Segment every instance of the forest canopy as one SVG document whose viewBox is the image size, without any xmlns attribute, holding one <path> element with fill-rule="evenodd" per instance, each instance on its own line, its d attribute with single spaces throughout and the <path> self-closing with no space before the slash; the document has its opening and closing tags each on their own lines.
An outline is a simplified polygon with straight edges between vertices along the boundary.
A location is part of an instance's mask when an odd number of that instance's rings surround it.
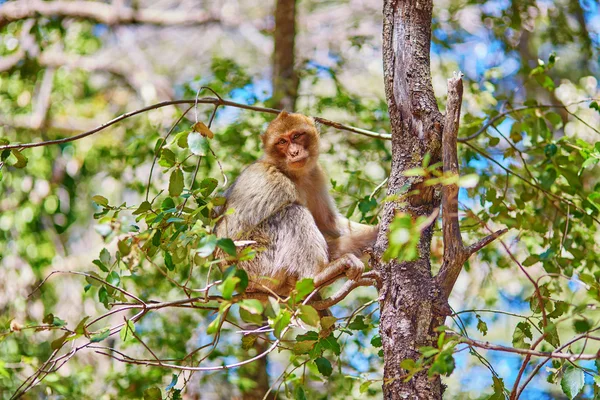
<svg viewBox="0 0 600 400">
<path fill-rule="evenodd" d="M 600 235 L 600 8 L 595 0 L 569 0 L 303 1 L 80 0 L 0 0 L 0 394 L 1 398 L 132 399 L 297 399 L 400 398 L 513 399 L 598 398 L 600 394 Z M 263 155 L 261 134 L 282 109 L 314 117 L 320 131 L 320 163 L 328 178 L 327 186 L 342 217 L 380 229 L 361 280 L 340 279 L 321 288 L 311 279 L 298 280 L 289 296 L 248 293 L 249 276 L 240 266 L 263 250 L 215 233 L 226 191 L 243 170 Z"/>
</svg>

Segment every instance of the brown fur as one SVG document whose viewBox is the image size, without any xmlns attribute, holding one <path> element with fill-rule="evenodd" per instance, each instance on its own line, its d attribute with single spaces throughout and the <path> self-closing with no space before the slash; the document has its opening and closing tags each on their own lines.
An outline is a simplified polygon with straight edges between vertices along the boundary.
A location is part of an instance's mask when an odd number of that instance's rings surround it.
<svg viewBox="0 0 600 400">
<path fill-rule="evenodd" d="M 377 228 L 348 221 L 339 214 L 328 191 L 326 177 L 318 164 L 319 146 L 319 133 L 312 118 L 301 115 L 282 112 L 268 127 L 262 138 L 265 153 L 263 158 L 245 169 L 234 183 L 225 193 L 227 203 L 224 209 L 233 208 L 235 212 L 222 218 L 215 231 L 219 237 L 230 237 L 236 240 L 256 240 L 257 256 L 253 260 L 240 263 L 239 266 L 247 271 L 251 278 L 250 290 L 271 290 L 286 296 L 298 279 L 313 277 L 316 285 L 327 282 L 334 274 L 344 272 L 353 279 L 359 278 L 364 266 L 356 256 L 362 255 L 363 251 L 372 246 L 376 238 Z"/>
</svg>

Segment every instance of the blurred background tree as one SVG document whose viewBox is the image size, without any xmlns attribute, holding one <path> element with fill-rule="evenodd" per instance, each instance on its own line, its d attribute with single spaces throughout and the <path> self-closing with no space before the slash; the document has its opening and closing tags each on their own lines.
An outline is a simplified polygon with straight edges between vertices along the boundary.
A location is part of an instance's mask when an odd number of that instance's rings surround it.
<svg viewBox="0 0 600 400">
<path fill-rule="evenodd" d="M 34 384 L 27 396 L 77 398 L 237 398 L 261 398 L 268 391 L 283 398 L 381 398 L 382 364 L 376 289 L 359 288 L 331 310 L 341 326 L 323 357 L 334 369 L 297 349 L 278 351 L 240 368 L 196 373 L 122 362 L 87 349 L 46 368 L 41 382 L 27 381 L 61 343 L 63 322 L 73 331 L 87 315 L 93 319 L 109 311 L 102 305 L 126 300 L 108 286 L 78 275 L 55 275 L 38 291 L 27 297 L 52 270 L 95 272 L 105 281 L 150 301 L 180 300 L 188 288 L 204 288 L 208 278 L 221 279 L 203 260 L 168 262 L 164 240 L 156 254 L 139 253 L 131 238 L 145 239 L 148 210 L 138 208 L 147 197 L 165 213 L 171 208 L 164 202 L 174 170 L 182 170 L 188 188 L 197 166 L 195 208 L 216 201 L 210 177 L 224 184 L 219 163 L 230 181 L 261 153 L 259 135 L 272 115 L 227 107 L 218 108 L 212 127 L 211 155 L 190 158 L 184 137 L 198 118 L 207 124 L 214 107 L 205 104 L 189 111 L 166 144 L 177 158 L 173 163 L 161 140 L 189 105 L 153 109 L 79 141 L 2 154 L 0 195 L 0 394 L 9 399 L 23 383 Z M 527 349 L 545 333 L 536 350 L 594 354 L 598 349 L 598 225 L 600 190 L 598 175 L 600 110 L 598 76 L 600 15 L 596 1 L 446 1 L 434 1 L 431 56 L 433 87 L 438 97 L 446 92 L 446 80 L 455 69 L 466 73 L 460 137 L 475 137 L 458 148 L 462 173 L 477 175 L 460 190 L 461 225 L 469 243 L 486 233 L 485 226 L 512 228 L 504 238 L 469 260 L 449 300 L 455 314 L 445 323 L 461 336 Z M 194 99 L 202 86 L 208 86 L 222 97 L 245 104 L 290 109 L 385 134 L 391 132 L 383 81 L 380 1 L 349 0 L 341 2 L 280 0 L 268 3 L 251 0 L 211 1 L 172 0 L 94 1 L 0 1 L 0 140 L 21 143 L 59 139 L 99 126 L 118 115 L 165 100 Z M 594 361 L 549 360 L 455 344 L 450 359 L 440 360 L 446 398 L 503 398 L 526 383 L 520 398 L 595 397 L 599 372 Z M 207 346 L 215 310 L 178 308 L 148 313 L 134 328 L 103 339 L 102 328 L 124 323 L 121 313 L 89 328 L 106 354 L 111 347 L 137 359 L 216 367 L 253 357 L 270 341 L 241 342 L 240 311 L 231 312 L 232 324 L 223 324 L 218 346 Z M 340 211 L 354 219 L 374 223 L 383 203 L 391 158 L 391 143 L 322 126 L 322 160 Z M 439 227 L 432 246 L 433 265 L 439 265 L 442 249 Z M 66 342 L 61 354 L 84 338 Z M 160 159 L 149 178 L 155 155 Z"/>
</svg>

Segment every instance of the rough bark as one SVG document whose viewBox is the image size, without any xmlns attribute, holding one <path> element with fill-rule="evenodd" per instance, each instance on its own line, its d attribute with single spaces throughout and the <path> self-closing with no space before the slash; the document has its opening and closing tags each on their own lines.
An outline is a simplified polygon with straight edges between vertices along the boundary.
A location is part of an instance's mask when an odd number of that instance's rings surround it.
<svg viewBox="0 0 600 400">
<path fill-rule="evenodd" d="M 403 171 L 421 166 L 426 153 L 432 154 L 432 163 L 440 161 L 441 127 L 442 116 L 437 106 L 431 82 L 430 67 L 430 55 L 432 0 L 384 0 L 383 52 L 385 88 L 392 128 L 392 166 L 388 187 L 388 195 L 405 193 L 406 189 L 420 191 L 401 202 L 388 202 L 384 208 L 380 224 L 381 228 L 375 250 L 376 262 L 375 266 L 381 274 L 383 285 L 380 295 L 380 307 L 381 313 L 380 330 L 384 354 L 384 398 L 391 399 L 441 398 L 442 386 L 439 378 L 429 380 L 426 373 L 419 373 L 408 382 L 404 382 L 405 371 L 400 368 L 401 361 L 410 358 L 415 359 L 419 356 L 418 347 L 432 344 L 434 323 L 437 315 L 435 305 L 440 293 L 431 275 L 430 248 L 433 231 L 432 225 L 422 231 L 418 247 L 419 258 L 411 262 L 394 260 L 385 263 L 381 258 L 388 242 L 386 232 L 396 212 L 405 212 L 415 219 L 420 216 L 430 216 L 440 206 L 440 194 L 431 187 L 422 186 L 422 178 L 404 176 Z"/>
<path fill-rule="evenodd" d="M 382 213 L 379 236 L 374 250 L 375 258 L 374 266 L 381 276 L 380 305 L 381 316 L 380 329 L 384 354 L 384 399 L 441 399 L 444 388 L 439 377 L 428 378 L 427 371 L 419 372 L 406 383 L 406 372 L 400 366 L 404 359 L 417 359 L 420 355 L 418 349 L 424 346 L 437 346 L 437 333 L 433 330 L 443 323 L 449 312 L 447 300 L 464 263 L 469 256 L 491 242 L 506 230 L 500 230 L 467 247 L 463 246 L 458 215 L 458 188 L 456 181 L 458 174 L 457 142 L 463 86 L 460 72 L 448 81 L 448 98 L 445 118 L 439 112 L 431 83 L 430 66 L 430 55 L 432 0 L 384 0 L 383 53 L 385 87 L 392 129 L 392 165 L 387 195 L 394 195 L 398 200 L 387 202 Z M 442 199 L 442 227 L 444 243 L 444 261 L 437 276 L 431 276 L 430 248 L 433 231 L 433 223 L 421 231 L 418 246 L 418 257 L 415 261 L 383 260 L 383 254 L 388 245 L 387 232 L 391 221 L 398 212 L 408 213 L 414 220 L 420 216 L 434 221 Z M 443 157 L 443 172 L 448 181 L 441 189 L 424 185 L 422 177 L 405 176 L 404 171 L 422 166 L 426 153 L 431 156 L 430 164 L 439 162 Z"/>
<path fill-rule="evenodd" d="M 295 111 L 299 79 L 295 67 L 295 47 L 296 25 L 296 0 L 277 0 L 275 15 L 274 49 L 273 58 L 273 74 L 272 78 L 273 88 L 273 96 L 272 100 L 275 108 L 291 111 Z"/>
</svg>

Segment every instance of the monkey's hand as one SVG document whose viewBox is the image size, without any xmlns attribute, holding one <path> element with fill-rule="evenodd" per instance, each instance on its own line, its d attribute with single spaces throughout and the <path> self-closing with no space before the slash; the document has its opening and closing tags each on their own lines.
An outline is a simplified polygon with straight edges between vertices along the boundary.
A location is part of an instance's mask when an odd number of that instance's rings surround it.
<svg viewBox="0 0 600 400">
<path fill-rule="evenodd" d="M 318 287 L 330 284 L 344 275 L 354 281 L 358 281 L 361 277 L 364 270 L 364 264 L 358 257 L 351 253 L 347 253 L 336 259 L 327 265 L 324 270 L 314 277 L 314 283 L 315 287 Z"/>
<path fill-rule="evenodd" d="M 358 257 L 351 253 L 348 253 L 341 257 L 341 260 L 343 260 L 345 266 L 345 270 L 344 272 L 346 276 L 350 279 L 354 281 L 358 281 L 361 277 L 364 271 L 364 264 Z"/>
</svg>

